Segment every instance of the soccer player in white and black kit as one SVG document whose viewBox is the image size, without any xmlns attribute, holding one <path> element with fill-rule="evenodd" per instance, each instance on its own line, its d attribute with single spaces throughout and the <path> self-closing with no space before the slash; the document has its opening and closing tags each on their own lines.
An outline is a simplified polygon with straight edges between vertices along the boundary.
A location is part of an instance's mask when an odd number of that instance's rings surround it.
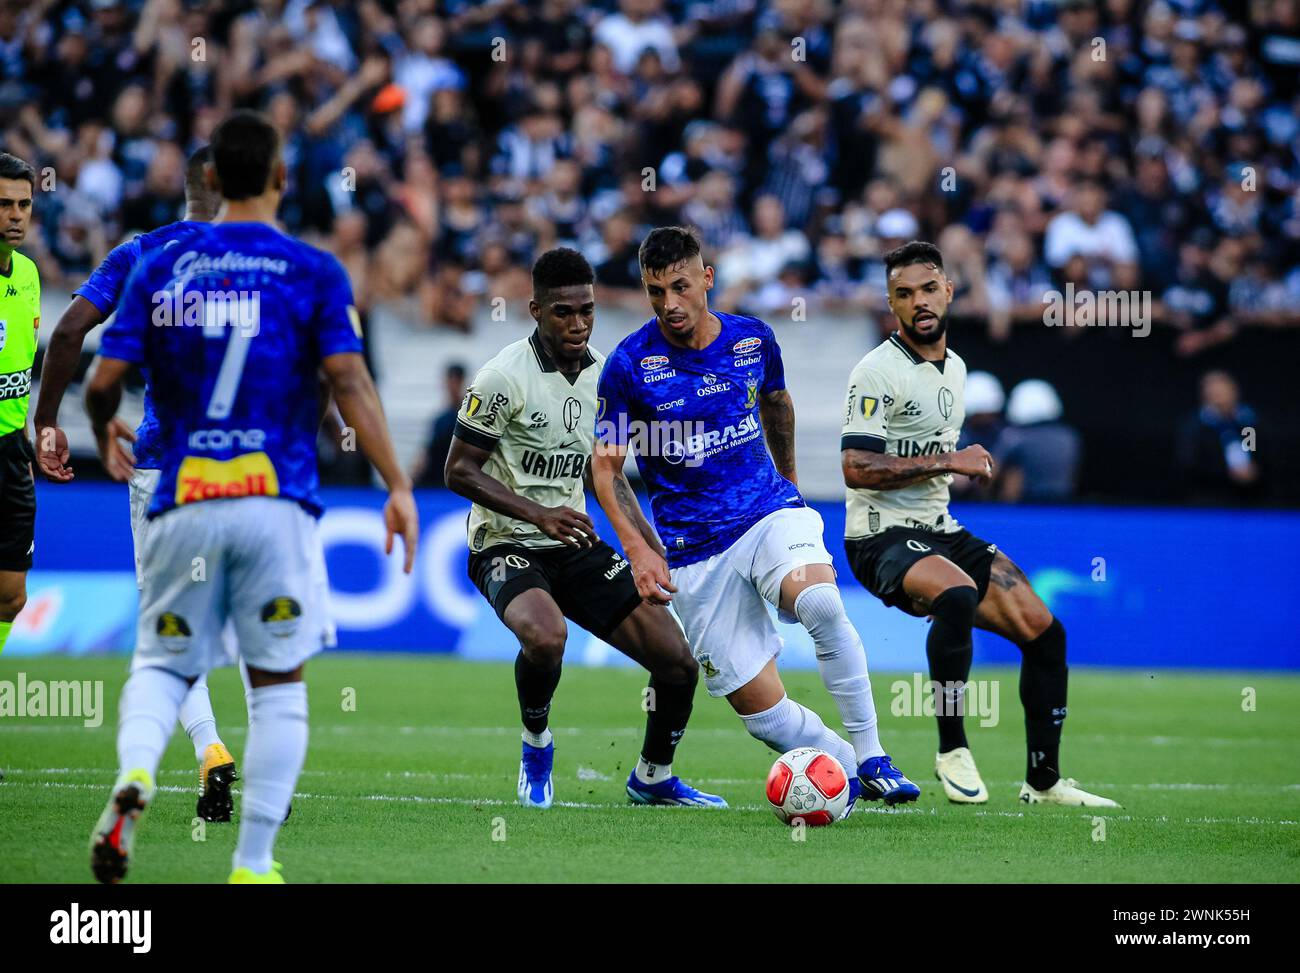
<svg viewBox="0 0 1300 973">
<path fill-rule="evenodd" d="M 476 374 L 459 411 L 445 473 L 449 488 L 474 502 L 468 522 L 471 579 L 521 645 L 514 672 L 524 730 L 517 798 L 526 807 L 551 807 L 554 746 L 548 723 L 552 698 L 559 681 L 569 618 L 648 669 L 654 704 L 649 710 L 641 757 L 625 787 L 633 803 L 725 807 L 724 799 L 696 790 L 672 774 L 673 756 L 691 712 L 699 671 L 678 625 L 665 608 L 642 600 L 626 559 L 598 537 L 585 509 L 584 483 L 589 479 L 599 375 L 604 358 L 588 346 L 594 323 L 594 274 L 587 260 L 575 250 L 560 247 L 543 254 L 533 267 L 533 297 L 529 306 L 538 328 L 527 338 L 508 345 Z M 656 545 L 652 528 L 642 520 L 640 530 Z"/>
<path fill-rule="evenodd" d="M 1090 806 L 1117 806 L 1113 801 L 1087 792 L 1059 774 L 1061 728 L 1066 715 L 1067 675 L 1065 630 L 1034 591 L 1025 575 L 1003 552 L 961 527 L 948 511 L 948 487 L 954 474 L 991 478 L 994 464 L 986 449 L 976 444 L 955 452 L 964 416 L 965 362 L 947 347 L 946 329 L 953 284 L 944 271 L 941 253 L 933 244 L 913 241 L 886 254 L 887 299 L 900 328 L 859 362 L 851 373 L 841 444 L 843 472 L 847 488 L 846 552 L 855 575 L 878 599 L 909 614 L 933 617 L 926 647 L 932 681 L 940 686 L 941 698 L 935 698 L 940 733 L 935 772 L 951 802 L 978 804 L 989 800 L 966 740 L 960 702 L 972 663 L 972 627 L 999 633 L 1022 649 L 1020 696 L 1025 712 L 1028 759 L 1022 802 Z"/>
</svg>

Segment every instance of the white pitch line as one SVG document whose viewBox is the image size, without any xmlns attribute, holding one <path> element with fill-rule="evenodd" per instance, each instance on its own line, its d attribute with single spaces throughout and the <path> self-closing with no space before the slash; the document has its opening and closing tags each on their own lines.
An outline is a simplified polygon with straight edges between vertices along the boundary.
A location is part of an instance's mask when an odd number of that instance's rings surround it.
<svg viewBox="0 0 1300 973">
<path fill-rule="evenodd" d="M 470 798 L 418 795 L 369 794 L 365 795 L 321 794 L 296 791 L 292 800 L 359 801 L 468 806 L 517 806 L 517 801 L 501 798 Z M 1249 817 L 1218 818 L 1214 817 L 1188 817 L 1179 819 L 1168 816 L 1106 815 L 1107 820 L 1168 824 L 1239 825 L 1293 827 L 1300 823 L 1296 820 Z M 913 806 L 892 808 L 867 805 L 856 808 L 854 814 L 901 815 L 917 815 L 937 817 L 938 808 Z M 98 790 L 106 793 L 112 785 L 58 781 L 25 782 L 10 779 L 4 783 L 48 789 Z M 605 803 L 556 801 L 554 806 L 576 809 L 643 810 L 644 806 L 627 803 Z M 1031 815 L 1023 811 L 975 810 L 974 816 L 1024 818 Z M 758 805 L 732 805 L 728 810 L 755 813 L 772 813 L 769 807 Z M 157 791 L 193 795 L 193 788 L 158 784 Z M 1095 811 L 1084 811 L 1078 816 L 1089 818 L 1095 816 Z M 232 787 L 232 793 L 240 795 L 241 789 Z M 694 810 L 690 808 L 675 808 L 679 810 Z M 1070 820 L 1066 815 L 1059 820 Z"/>
<path fill-rule="evenodd" d="M 1102 789 L 1117 789 L 1167 791 L 1263 791 L 1300 792 L 1300 783 L 1282 784 L 1182 782 L 1155 782 L 1143 783 L 1099 782 L 1089 785 Z M 514 772 L 498 774 L 406 771 L 389 771 L 380 775 L 385 779 L 502 781 L 515 779 Z M 12 774 L 40 774 L 49 775 L 82 774 L 100 776 L 112 774 L 111 768 L 77 768 L 61 767 L 33 768 L 11 767 L 5 770 Z M 701 784 L 728 786 L 755 786 L 764 783 L 764 777 L 738 778 L 690 777 Z M 352 778 L 366 771 L 304 769 L 300 775 L 305 777 Z M 158 776 L 177 776 L 192 777 L 197 773 L 193 770 L 163 769 L 158 771 Z M 987 785 L 995 787 L 1018 787 L 1023 780 L 986 780 Z M 573 778 L 585 784 L 594 780 L 577 775 Z"/>
</svg>

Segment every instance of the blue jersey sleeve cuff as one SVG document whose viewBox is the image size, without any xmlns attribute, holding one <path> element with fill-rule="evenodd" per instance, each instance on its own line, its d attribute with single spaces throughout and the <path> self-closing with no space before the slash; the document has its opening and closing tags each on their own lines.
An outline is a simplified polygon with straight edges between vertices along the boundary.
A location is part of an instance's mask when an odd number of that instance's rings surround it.
<svg viewBox="0 0 1300 973">
<path fill-rule="evenodd" d="M 73 295 L 82 297 L 96 307 L 105 317 L 114 310 L 114 300 L 88 281 L 73 291 Z"/>
</svg>

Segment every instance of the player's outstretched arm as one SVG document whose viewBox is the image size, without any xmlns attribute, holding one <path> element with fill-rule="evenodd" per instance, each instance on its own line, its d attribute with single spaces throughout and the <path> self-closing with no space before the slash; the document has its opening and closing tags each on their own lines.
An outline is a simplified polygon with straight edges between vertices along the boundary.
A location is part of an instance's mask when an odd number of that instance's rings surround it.
<svg viewBox="0 0 1300 973">
<path fill-rule="evenodd" d="M 594 525 L 586 513 L 567 507 L 545 507 L 510 490 L 507 486 L 485 472 L 483 468 L 492 452 L 454 435 L 444 470 L 445 483 L 453 492 L 502 515 L 533 524 L 549 537 L 575 547 L 591 547 L 597 535 Z"/>
<path fill-rule="evenodd" d="M 57 424 L 61 402 L 75 374 L 86 335 L 104 320 L 104 314 L 89 300 L 77 294 L 56 324 L 45 352 L 35 415 L 37 465 L 42 474 L 54 482 L 68 482 L 74 478 L 72 467 L 68 464 L 69 454 L 66 437 Z"/>
<path fill-rule="evenodd" d="M 759 401 L 760 418 L 764 431 L 766 443 L 777 470 L 784 477 L 797 485 L 794 443 L 795 416 L 792 399 L 787 390 L 783 388 L 760 396 Z"/>
<path fill-rule="evenodd" d="M 928 456 L 901 457 L 886 453 L 862 449 L 842 449 L 842 469 L 846 487 L 879 490 L 897 490 L 934 477 L 951 473 L 968 475 L 984 480 L 992 479 L 993 459 L 982 446 L 973 445 L 959 451 Z"/>
<path fill-rule="evenodd" d="M 628 447 L 596 441 L 592 459 L 592 480 L 598 501 L 615 530 L 625 554 L 632 566 L 634 580 L 641 597 L 653 604 L 667 605 L 671 600 L 671 594 L 677 590 L 671 581 L 663 547 L 640 508 L 639 503 L 623 471 Z"/>
<path fill-rule="evenodd" d="M 322 361 L 322 368 L 344 423 L 356 432 L 357 441 L 363 453 L 375 467 L 389 489 L 389 498 L 383 509 L 387 531 L 385 553 L 391 553 L 394 537 L 401 534 L 404 545 L 404 572 L 411 573 L 418 542 L 419 524 L 410 481 L 399 463 L 388 431 L 379 396 L 361 354 L 356 352 L 344 352 L 326 356 Z"/>
<path fill-rule="evenodd" d="M 131 442 L 135 440 L 134 432 L 116 416 L 124 381 L 132 366 L 131 362 L 119 358 L 102 357 L 86 385 L 85 402 L 101 461 L 111 477 L 118 482 L 128 482 L 134 471 L 134 460 L 122 446 L 120 440 L 124 438 Z"/>
</svg>

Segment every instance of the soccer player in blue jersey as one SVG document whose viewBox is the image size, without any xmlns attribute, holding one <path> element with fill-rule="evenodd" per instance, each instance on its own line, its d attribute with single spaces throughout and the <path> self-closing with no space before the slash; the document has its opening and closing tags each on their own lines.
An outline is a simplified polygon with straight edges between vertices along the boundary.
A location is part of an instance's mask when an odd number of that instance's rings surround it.
<svg viewBox="0 0 1300 973">
<path fill-rule="evenodd" d="M 65 433 L 57 426 L 59 408 L 67 388 L 75 376 L 86 337 L 115 311 L 128 275 L 147 253 L 177 245 L 214 220 L 221 203 L 220 196 L 206 185 L 204 174 L 211 157 L 208 146 L 196 150 L 187 161 L 185 186 L 186 210 L 183 219 L 126 241 L 114 248 L 86 281 L 74 291 L 73 300 L 56 325 L 45 354 L 35 417 L 38 467 L 51 482 L 64 483 L 74 479 Z M 140 583 L 140 555 L 148 507 L 159 477 L 160 447 L 149 388 L 145 389 L 143 419 L 134 434 L 120 418 L 111 418 L 100 446 L 105 469 L 114 480 L 129 482 L 129 503 L 138 587 Z M 195 814 L 210 822 L 230 822 L 233 809 L 231 785 L 237 779 L 236 762 L 218 734 L 205 676 L 198 678 L 187 695 L 180 710 L 180 722 L 191 740 L 199 767 L 200 789 Z M 122 445 L 122 440 L 135 444 L 130 452 Z M 319 567 L 323 584 L 325 576 L 323 563 Z M 227 630 L 226 638 L 233 640 L 233 630 Z"/>
<path fill-rule="evenodd" d="M 146 515 L 151 519 L 141 552 L 143 585 L 132 672 L 122 692 L 117 741 L 121 772 L 92 835 L 92 870 L 101 881 L 118 882 L 127 871 L 136 824 L 155 794 L 154 776 L 182 703 L 194 680 L 215 665 L 228 663 L 221 631 L 232 618 L 251 684 L 239 839 L 230 880 L 237 883 L 282 883 L 271 853 L 307 751 L 307 700 L 302 666 L 326 641 L 328 627 L 314 565 L 322 558 L 316 524 L 322 508 L 317 493 L 318 374 L 323 369 L 340 412 L 389 487 L 386 551 L 403 535 L 406 572 L 412 570 L 418 527 L 410 483 L 395 457 L 378 397 L 362 356 L 359 321 L 346 275 L 338 260 L 281 233 L 274 220 L 287 178 L 278 131 L 257 112 L 236 112 L 213 131 L 209 184 L 220 188 L 224 207 L 217 221 L 176 246 L 147 254 L 125 285 L 116 318 L 100 346 L 101 362 L 89 383 L 86 408 L 101 443 L 118 408 L 123 380 L 134 365 L 145 371 L 157 420 L 160 476 Z"/>
<path fill-rule="evenodd" d="M 920 789 L 895 768 L 880 742 L 863 644 L 844 611 L 819 515 L 804 503 L 797 486 L 793 444 L 794 414 L 774 333 L 761 319 L 709 311 L 707 296 L 715 274 L 701 259 L 699 237 L 690 229 L 663 226 L 648 234 L 638 253 L 643 283 L 655 316 L 611 352 L 601 375 L 593 475 L 597 495 L 619 537 L 643 599 L 675 607 L 712 696 L 726 696 L 752 735 L 779 753 L 808 745 L 832 753 L 849 774 L 853 796 L 895 804 L 916 800 Z M 766 605 L 776 606 L 782 620 L 801 623 L 812 637 L 822 678 L 838 707 L 851 743 L 826 727 L 818 715 L 787 696 L 774 660 L 783 645 Z M 655 552 L 636 528 L 636 497 L 618 479 L 629 448 L 634 452 L 649 493 L 654 520 L 668 557 Z"/>
</svg>

